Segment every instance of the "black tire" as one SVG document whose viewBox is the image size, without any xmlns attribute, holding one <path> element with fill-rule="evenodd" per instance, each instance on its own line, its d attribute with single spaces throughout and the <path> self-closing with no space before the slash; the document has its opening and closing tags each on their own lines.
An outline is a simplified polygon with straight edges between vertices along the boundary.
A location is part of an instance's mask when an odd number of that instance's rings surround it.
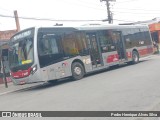
<svg viewBox="0 0 160 120">
<path fill-rule="evenodd" d="M 139 61 L 139 55 L 137 51 L 133 51 L 132 54 L 132 64 L 137 64 Z"/>
<path fill-rule="evenodd" d="M 71 67 L 72 75 L 72 79 L 74 80 L 78 80 L 83 78 L 85 73 L 85 72 L 84 68 L 82 64 L 78 62 L 74 62 L 74 64 L 73 62 Z"/>
</svg>

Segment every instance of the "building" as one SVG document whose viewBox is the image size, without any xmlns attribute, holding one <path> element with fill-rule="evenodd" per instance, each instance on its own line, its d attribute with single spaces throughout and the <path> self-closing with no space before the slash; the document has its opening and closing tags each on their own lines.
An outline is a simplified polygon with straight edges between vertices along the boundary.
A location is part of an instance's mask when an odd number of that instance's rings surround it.
<svg viewBox="0 0 160 120">
<path fill-rule="evenodd" d="M 9 83 L 10 81 L 10 80 L 8 76 L 9 76 L 9 66 L 8 59 L 7 59 L 2 59 L 7 57 L 8 58 L 8 47 L 9 48 L 8 44 L 7 44 L 11 37 L 16 33 L 20 31 L 20 26 L 18 16 L 17 11 L 14 11 L 15 21 L 16 25 L 16 29 L 14 30 L 12 30 L 0 31 L 0 61 L 4 60 L 3 61 L 3 64 L 5 69 L 5 73 L 8 73 L 7 78 L 6 78 Z M 2 76 L 0 76 L 0 84 L 5 82 L 3 80 L 2 77 Z M 2 68 L 1 65 L 2 62 L 0 62 L 0 68 Z M 1 74 L 2 73 L 2 69 L 0 69 Z"/>
<path fill-rule="evenodd" d="M 150 24 L 149 27 L 152 37 L 153 41 L 154 41 L 159 44 L 160 44 L 160 23 L 152 23 L 154 24 Z"/>
<path fill-rule="evenodd" d="M 9 39 L 18 31 L 16 30 L 9 30 L 5 31 L 0 31 L 0 62 L 2 58 L 2 49 L 3 51 L 6 50 L 4 51 L 8 50 L 8 46 L 9 47 L 7 43 L 8 43 Z M 3 62 L 5 69 L 5 71 L 8 75 L 8 68 L 9 70 L 8 61 L 9 60 Z M 4 83 L 3 79 L 1 78 L 4 76 L 0 76 L 0 84 Z M 6 76 L 7 82 L 11 82 L 11 81 L 8 76 L 7 78 Z M 1 65 L 1 61 L 0 64 L 0 68 L 3 67 Z M 2 73 L 2 69 L 0 69 L 0 70 Z"/>
<path fill-rule="evenodd" d="M 6 31 L 0 31 L 0 46 L 4 45 L 3 44 L 7 43 L 10 38 L 18 31 L 16 30 L 8 30 Z"/>
</svg>

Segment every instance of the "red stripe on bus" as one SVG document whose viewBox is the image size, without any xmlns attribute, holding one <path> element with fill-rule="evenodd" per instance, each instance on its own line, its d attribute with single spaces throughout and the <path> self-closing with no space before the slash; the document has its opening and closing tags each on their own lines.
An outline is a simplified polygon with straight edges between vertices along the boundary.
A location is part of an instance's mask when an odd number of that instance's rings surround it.
<svg viewBox="0 0 160 120">
<path fill-rule="evenodd" d="M 138 50 L 138 51 L 141 57 L 142 54 L 142 56 L 145 55 L 152 53 L 153 53 L 153 48 L 151 47 L 152 48 L 147 48 Z"/>
<path fill-rule="evenodd" d="M 126 55 L 127 53 L 127 58 L 132 58 L 132 52 L 127 52 Z"/>
<path fill-rule="evenodd" d="M 148 52 L 151 53 L 153 53 L 154 49 L 153 51 L 153 47 L 149 48 L 148 47 Z"/>
<path fill-rule="evenodd" d="M 119 55 L 117 54 L 112 54 L 114 55 L 109 55 L 106 60 L 107 63 L 115 62 L 119 61 Z"/>
</svg>

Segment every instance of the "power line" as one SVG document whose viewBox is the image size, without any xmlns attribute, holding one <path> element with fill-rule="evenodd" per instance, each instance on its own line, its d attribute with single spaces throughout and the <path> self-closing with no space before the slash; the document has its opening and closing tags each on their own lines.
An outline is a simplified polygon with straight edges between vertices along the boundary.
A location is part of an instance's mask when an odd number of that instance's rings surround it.
<svg viewBox="0 0 160 120">
<path fill-rule="evenodd" d="M 118 11 L 114 11 L 114 12 L 118 13 L 122 13 L 135 14 L 148 14 L 146 15 L 151 14 L 160 14 L 158 13 L 147 13 L 149 12 L 145 13 L 134 12 L 130 12 Z"/>
<path fill-rule="evenodd" d="M 134 15 L 134 18 L 137 17 L 150 17 L 150 18 L 150 19 L 155 18 L 156 17 L 153 17 L 151 18 L 152 17 L 147 15 L 147 14 L 142 15 L 140 14 L 136 14 L 138 15 Z M 128 18 L 133 17 L 133 15 L 134 14 L 127 14 L 127 16 Z M 119 16 L 121 16 L 120 13 L 114 13 L 114 15 Z M 125 12 L 124 14 L 126 14 Z M 122 12 L 122 14 L 123 14 L 123 13 Z"/>
<path fill-rule="evenodd" d="M 0 6 L 0 9 L 4 11 L 11 12 L 13 11 L 3 8 Z"/>
<path fill-rule="evenodd" d="M 122 4 L 120 3 L 132 2 L 139 1 L 137 0 L 126 0 L 128 1 L 117 2 L 115 3 Z"/>
<path fill-rule="evenodd" d="M 103 21 L 101 20 L 67 20 L 57 19 L 45 18 L 41 18 L 27 17 L 17 17 L 20 19 L 34 20 L 38 20 L 47 21 L 54 21 L 67 22 L 80 22 L 93 21 Z M 0 17 L 11 18 L 16 18 L 14 16 L 4 15 L 0 14 Z"/>
<path fill-rule="evenodd" d="M 143 9 L 136 9 L 138 8 L 134 9 L 124 8 L 114 8 L 112 9 L 119 10 L 117 9 L 123 10 L 127 10 L 140 11 L 138 10 L 145 11 L 155 11 L 159 12 L 160 10 L 155 10 Z"/>
<path fill-rule="evenodd" d="M 82 3 L 87 3 L 87 5 L 81 4 L 80 3 L 80 2 L 77 3 L 75 2 L 63 1 L 63 3 L 66 3 L 70 5 L 73 4 L 71 5 L 76 5 L 81 6 L 87 8 L 94 9 L 95 10 L 104 11 L 105 13 L 106 10 L 102 8 L 97 7 L 97 6 L 98 5 L 96 4 L 92 4 L 91 2 L 92 5 L 96 5 L 96 6 L 92 7 L 93 6 L 88 6 L 88 4 L 90 4 L 89 2 L 84 2 Z M 6 9 L 0 7 L 0 9 L 2 9 L 6 11 L 11 11 Z"/>
<path fill-rule="evenodd" d="M 85 3 L 85 5 L 83 4 L 78 3 L 74 2 L 65 1 L 62 3 L 66 3 L 70 5 L 72 5 L 70 4 L 74 5 L 72 4 L 84 7 L 93 9 L 97 10 L 101 10 L 106 11 L 104 9 L 98 8 L 97 7 L 97 6 L 94 7 L 86 5 Z"/>
<path fill-rule="evenodd" d="M 88 2 L 85 0 L 86 1 L 80 0 L 78 0 L 79 3 L 82 2 L 86 4 L 88 4 L 96 6 L 98 5 L 95 3 Z"/>
</svg>

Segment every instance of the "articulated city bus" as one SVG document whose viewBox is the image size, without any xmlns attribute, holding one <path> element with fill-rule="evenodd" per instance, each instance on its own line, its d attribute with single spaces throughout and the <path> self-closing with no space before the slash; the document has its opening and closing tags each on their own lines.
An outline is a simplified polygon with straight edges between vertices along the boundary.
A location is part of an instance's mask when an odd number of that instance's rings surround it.
<svg viewBox="0 0 160 120">
<path fill-rule="evenodd" d="M 12 81 L 16 84 L 22 84 L 43 81 L 52 81 L 64 78 L 70 77 L 75 80 L 78 80 L 84 77 L 85 74 L 89 73 L 103 69 L 109 68 L 110 66 L 117 65 L 124 63 L 132 63 L 134 64 L 139 62 L 139 58 L 142 57 L 147 56 L 153 53 L 153 46 L 149 30 L 147 26 L 115 25 L 97 25 L 95 26 L 67 27 L 60 26 L 48 27 L 35 27 L 23 30 L 14 35 L 11 39 L 9 45 L 10 45 L 9 52 L 9 59 L 10 73 Z"/>
</svg>

